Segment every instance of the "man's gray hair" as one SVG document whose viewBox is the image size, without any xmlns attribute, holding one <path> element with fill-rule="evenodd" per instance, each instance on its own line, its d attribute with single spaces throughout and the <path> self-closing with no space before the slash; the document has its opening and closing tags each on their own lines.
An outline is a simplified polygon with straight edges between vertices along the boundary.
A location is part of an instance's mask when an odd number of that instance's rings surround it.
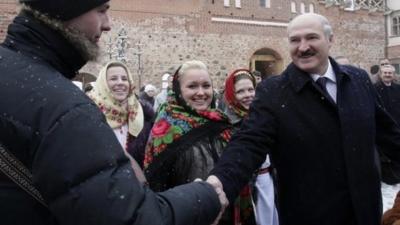
<svg viewBox="0 0 400 225">
<path fill-rule="evenodd" d="M 306 16 L 312 16 L 319 20 L 323 28 L 323 31 L 326 37 L 326 38 L 330 39 L 333 35 L 333 30 L 331 25 L 327 18 L 319 14 L 313 13 L 306 13 L 296 16 L 290 23 L 289 21 L 288 29 L 287 27 L 288 31 L 289 31 L 292 25 L 293 21 L 295 21 L 297 17 Z"/>
<path fill-rule="evenodd" d="M 333 33 L 333 30 L 331 25 L 327 18 L 321 15 L 317 14 L 316 14 L 320 19 L 321 25 L 322 23 L 324 33 L 327 38 L 328 38 L 332 37 Z"/>
</svg>

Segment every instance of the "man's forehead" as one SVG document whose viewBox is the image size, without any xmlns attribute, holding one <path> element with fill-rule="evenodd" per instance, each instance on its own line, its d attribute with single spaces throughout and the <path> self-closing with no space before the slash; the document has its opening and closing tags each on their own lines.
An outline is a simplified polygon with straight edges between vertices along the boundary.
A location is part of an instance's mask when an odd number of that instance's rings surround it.
<svg viewBox="0 0 400 225">
<path fill-rule="evenodd" d="M 313 35 L 322 35 L 323 33 L 323 29 L 320 27 L 301 26 L 297 27 L 293 27 L 295 28 L 289 30 L 288 33 L 288 37 L 304 36 Z"/>
<path fill-rule="evenodd" d="M 310 20 L 304 19 L 306 20 L 300 20 L 295 22 L 289 26 L 288 31 L 288 35 L 291 36 L 300 33 L 304 34 L 305 33 L 309 34 L 307 33 L 313 34 L 311 33 L 319 34 L 324 31 L 321 23 L 317 20 Z"/>
</svg>

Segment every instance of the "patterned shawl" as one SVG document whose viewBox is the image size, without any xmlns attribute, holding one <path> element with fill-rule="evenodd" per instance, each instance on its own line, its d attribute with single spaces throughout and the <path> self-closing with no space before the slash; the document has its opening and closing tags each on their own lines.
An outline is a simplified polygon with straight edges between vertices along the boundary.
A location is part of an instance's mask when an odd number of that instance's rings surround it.
<svg viewBox="0 0 400 225">
<path fill-rule="evenodd" d="M 87 95 L 97 104 L 100 109 L 105 115 L 108 123 L 113 129 L 118 128 L 128 122 L 128 132 L 133 136 L 137 137 L 141 131 L 144 125 L 144 117 L 143 110 L 134 92 L 134 83 L 131 75 L 127 67 L 122 63 L 113 61 L 104 66 L 101 70 L 93 88 Z M 128 108 L 123 107 L 119 102 L 115 100 L 110 89 L 107 84 L 106 73 L 108 68 L 114 66 L 119 66 L 124 67 L 128 74 L 128 80 L 130 84 L 130 92 L 128 96 Z"/>
<path fill-rule="evenodd" d="M 193 129 L 201 126 L 209 122 L 215 121 L 228 122 L 228 119 L 225 114 L 211 106 L 208 110 L 200 112 L 196 111 L 186 104 L 180 95 L 180 91 L 178 77 L 179 68 L 174 76 L 173 83 L 173 88 L 169 92 L 167 102 L 161 105 L 158 111 L 157 118 L 151 131 L 145 154 L 144 167 L 146 168 L 171 144 Z M 226 129 L 219 135 L 227 142 L 231 136 L 230 129 Z"/>
</svg>

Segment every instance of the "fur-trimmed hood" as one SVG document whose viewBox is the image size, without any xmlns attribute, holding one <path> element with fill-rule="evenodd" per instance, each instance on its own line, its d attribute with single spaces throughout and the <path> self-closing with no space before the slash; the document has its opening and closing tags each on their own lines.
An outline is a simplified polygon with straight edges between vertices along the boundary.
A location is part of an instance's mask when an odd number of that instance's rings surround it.
<svg viewBox="0 0 400 225">
<path fill-rule="evenodd" d="M 27 55 L 44 60 L 69 79 L 74 78 L 80 68 L 88 61 L 84 59 L 83 55 L 65 36 L 64 28 L 55 20 L 53 20 L 43 15 L 42 16 L 34 15 L 34 12 L 24 8 L 15 18 L 8 28 L 8 34 L 3 44 L 9 48 L 20 52 Z"/>
</svg>

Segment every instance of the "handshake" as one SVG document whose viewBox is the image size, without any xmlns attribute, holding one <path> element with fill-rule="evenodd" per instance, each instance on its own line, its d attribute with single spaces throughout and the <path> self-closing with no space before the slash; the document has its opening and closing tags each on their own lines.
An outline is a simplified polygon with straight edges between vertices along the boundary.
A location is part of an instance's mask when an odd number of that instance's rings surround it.
<svg viewBox="0 0 400 225">
<path fill-rule="evenodd" d="M 207 178 L 206 182 L 210 184 L 214 187 L 214 189 L 218 195 L 221 206 L 221 209 L 216 219 L 213 223 L 212 225 L 217 225 L 224 211 L 229 204 L 229 202 L 223 190 L 223 186 L 219 179 L 216 176 L 212 175 Z M 194 181 L 203 181 L 199 178 L 198 178 Z"/>
</svg>

